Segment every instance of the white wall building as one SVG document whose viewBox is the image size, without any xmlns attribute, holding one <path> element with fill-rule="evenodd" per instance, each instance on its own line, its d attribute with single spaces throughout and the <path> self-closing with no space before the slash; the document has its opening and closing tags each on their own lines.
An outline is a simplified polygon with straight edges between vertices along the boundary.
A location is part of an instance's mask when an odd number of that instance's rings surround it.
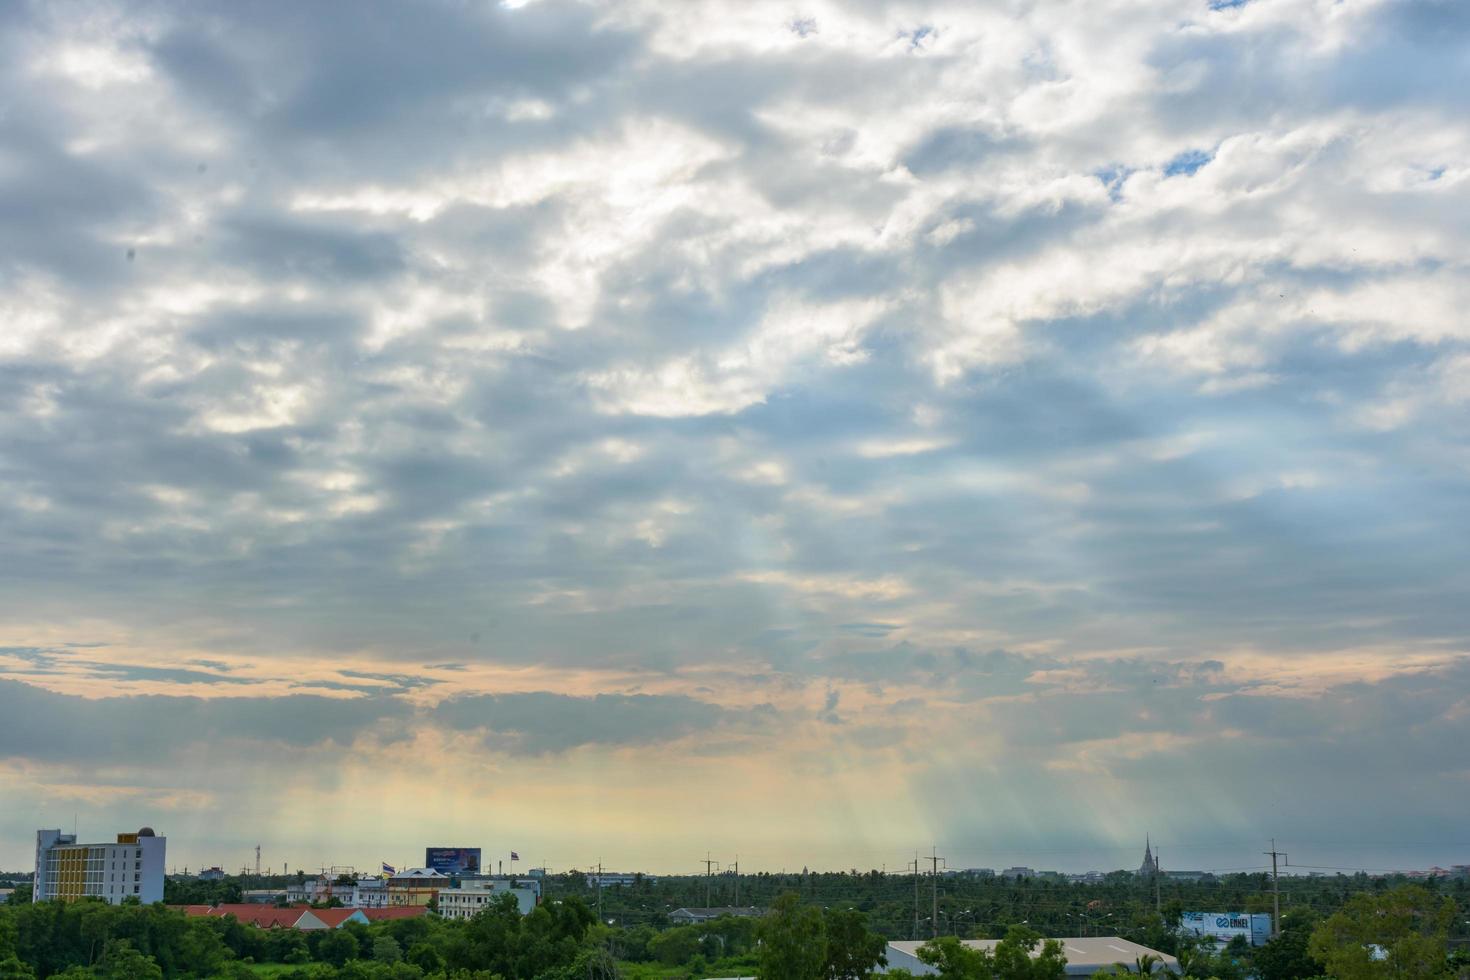
<svg viewBox="0 0 1470 980">
<path fill-rule="evenodd" d="M 151 828 L 145 827 L 134 833 L 120 833 L 113 843 L 78 844 L 75 835 L 64 834 L 58 829 L 38 829 L 33 884 L 33 901 L 57 900 L 72 901 L 85 897 L 99 897 L 116 906 L 129 897 L 148 905 L 163 900 L 166 838 L 157 836 Z"/>
<path fill-rule="evenodd" d="M 389 905 L 388 880 L 378 877 L 357 877 L 348 882 L 340 882 L 330 876 L 312 876 L 299 883 L 294 882 L 287 885 L 286 896 L 288 902 L 322 902 L 335 897 L 345 908 L 385 908 Z"/>
<path fill-rule="evenodd" d="M 463 879 L 458 888 L 446 888 L 439 891 L 437 898 L 437 910 L 441 917 L 453 919 L 468 919 L 496 901 L 501 895 L 510 894 L 515 896 L 520 913 L 524 915 L 533 910 L 540 901 L 541 885 L 539 881 L 527 879 Z"/>
</svg>

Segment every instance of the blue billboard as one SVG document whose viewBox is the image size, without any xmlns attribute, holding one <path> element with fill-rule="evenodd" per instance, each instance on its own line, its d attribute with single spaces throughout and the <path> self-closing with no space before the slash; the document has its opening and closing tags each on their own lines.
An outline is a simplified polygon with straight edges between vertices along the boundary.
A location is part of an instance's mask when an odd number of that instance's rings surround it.
<svg viewBox="0 0 1470 980">
<path fill-rule="evenodd" d="M 426 849 L 425 867 L 446 875 L 467 874 L 479 874 L 481 867 L 481 848 L 445 847 L 430 847 Z"/>
</svg>

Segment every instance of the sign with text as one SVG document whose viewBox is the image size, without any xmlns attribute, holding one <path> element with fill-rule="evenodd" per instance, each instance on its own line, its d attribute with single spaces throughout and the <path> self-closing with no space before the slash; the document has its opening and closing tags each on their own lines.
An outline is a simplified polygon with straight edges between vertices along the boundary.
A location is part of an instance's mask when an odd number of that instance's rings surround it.
<svg viewBox="0 0 1470 980">
<path fill-rule="evenodd" d="M 481 869 L 481 848 L 443 847 L 431 847 L 426 849 L 425 867 L 446 875 L 465 874 L 479 874 Z"/>
<path fill-rule="evenodd" d="M 1269 940 L 1271 932 L 1271 915 L 1263 913 L 1184 912 L 1181 917 L 1181 933 L 1191 935 L 1211 937 L 1222 943 L 1227 943 L 1238 936 L 1244 937 L 1252 946 L 1262 945 Z"/>
</svg>

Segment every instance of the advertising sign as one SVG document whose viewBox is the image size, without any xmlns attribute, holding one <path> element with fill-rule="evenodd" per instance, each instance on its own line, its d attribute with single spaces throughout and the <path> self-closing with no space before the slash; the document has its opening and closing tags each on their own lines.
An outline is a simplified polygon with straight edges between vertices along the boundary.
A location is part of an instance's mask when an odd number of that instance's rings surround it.
<svg viewBox="0 0 1470 980">
<path fill-rule="evenodd" d="M 1253 946 L 1262 945 L 1270 939 L 1271 919 L 1270 914 L 1250 913 L 1184 912 L 1181 917 L 1181 933 L 1191 935 L 1212 937 L 1221 943 L 1228 943 L 1237 936 L 1242 936 Z"/>
<path fill-rule="evenodd" d="M 467 874 L 479 874 L 481 867 L 481 848 L 445 847 L 431 847 L 426 849 L 425 867 L 446 875 Z"/>
</svg>

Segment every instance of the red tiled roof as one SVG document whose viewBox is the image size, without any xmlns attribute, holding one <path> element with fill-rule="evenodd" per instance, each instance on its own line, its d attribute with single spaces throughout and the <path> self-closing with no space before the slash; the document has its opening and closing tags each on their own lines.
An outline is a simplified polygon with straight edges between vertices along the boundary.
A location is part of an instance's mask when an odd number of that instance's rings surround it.
<svg viewBox="0 0 1470 980">
<path fill-rule="evenodd" d="M 249 924 L 261 928 L 294 928 L 307 907 L 303 905 L 286 908 L 280 908 L 250 903 L 241 904 L 222 904 L 211 909 L 208 914 L 219 916 L 232 915 L 243 924 Z"/>
<path fill-rule="evenodd" d="M 417 917 L 427 914 L 428 910 L 426 906 L 402 906 L 398 907 L 372 908 L 359 909 L 371 921 L 377 921 Z"/>
<path fill-rule="evenodd" d="M 328 927 L 333 929 L 338 928 L 348 919 L 360 910 L 354 908 L 335 908 L 311 909 L 310 913 Z"/>
<path fill-rule="evenodd" d="M 187 916 L 196 917 L 210 915 L 212 910 L 210 906 L 206 905 L 184 905 L 180 906 L 169 906 L 170 909 L 181 911 Z"/>
</svg>

